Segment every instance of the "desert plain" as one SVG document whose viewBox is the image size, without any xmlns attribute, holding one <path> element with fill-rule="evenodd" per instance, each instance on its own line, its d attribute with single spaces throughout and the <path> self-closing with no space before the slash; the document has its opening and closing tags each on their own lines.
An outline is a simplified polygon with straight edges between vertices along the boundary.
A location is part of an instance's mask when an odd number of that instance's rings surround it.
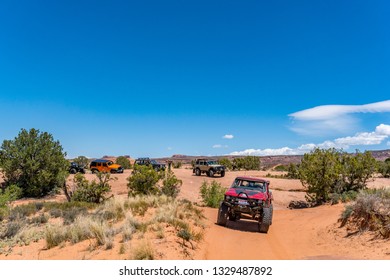
<svg viewBox="0 0 390 280">
<path fill-rule="evenodd" d="M 183 182 L 180 193 L 178 198 L 188 200 L 197 204 L 205 215 L 203 239 L 192 246 L 188 246 L 184 248 L 179 239 L 174 233 L 166 231 L 163 238 L 145 237 L 155 252 L 155 259 L 168 260 L 190 259 L 195 260 L 312 260 L 390 260 L 390 241 L 380 238 L 374 233 L 368 231 L 349 234 L 346 227 L 340 227 L 339 217 L 347 204 L 325 205 L 311 208 L 299 209 L 288 209 L 291 200 L 304 200 L 305 195 L 304 188 L 299 180 L 280 178 L 268 178 L 274 198 L 274 208 L 273 223 L 267 234 L 259 233 L 256 222 L 245 220 L 234 222 L 228 221 L 227 227 L 222 227 L 216 224 L 218 209 L 203 207 L 199 191 L 203 181 L 211 182 L 215 180 L 225 187 L 230 186 L 236 176 L 252 176 L 265 178 L 266 174 L 280 175 L 281 173 L 273 171 L 228 171 L 223 179 L 217 175 L 213 178 L 205 176 L 194 176 L 191 168 L 184 166 L 178 169 L 173 169 L 174 173 Z M 95 247 L 91 248 L 91 241 L 87 240 L 76 244 L 67 243 L 48 249 L 44 239 L 25 245 L 13 247 L 9 252 L 0 254 L 0 260 L 119 260 L 128 259 L 132 248 L 128 247 L 126 253 L 120 252 L 121 242 L 117 237 L 110 249 Z M 127 197 L 127 179 L 131 174 L 131 170 L 125 170 L 124 174 L 113 174 L 116 180 L 111 182 L 112 193 L 114 197 Z M 368 184 L 369 188 L 390 187 L 390 179 L 382 178 L 372 178 Z M 62 193 L 53 196 L 37 200 L 20 200 L 13 203 L 19 204 L 37 201 L 67 201 Z M 87 179 L 92 180 L 95 174 L 85 174 Z M 74 175 L 70 175 L 67 182 L 71 183 Z"/>
</svg>

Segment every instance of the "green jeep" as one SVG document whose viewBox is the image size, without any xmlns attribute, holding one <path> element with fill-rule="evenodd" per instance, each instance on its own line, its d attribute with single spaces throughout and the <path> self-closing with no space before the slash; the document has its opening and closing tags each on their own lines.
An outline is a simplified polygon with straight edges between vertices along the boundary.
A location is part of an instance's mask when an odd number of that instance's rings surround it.
<svg viewBox="0 0 390 280">
<path fill-rule="evenodd" d="M 208 177 L 212 177 L 216 174 L 220 174 L 222 178 L 223 177 L 225 176 L 225 171 L 226 169 L 224 165 L 220 165 L 216 160 L 207 159 L 201 158 L 203 159 L 198 159 L 196 160 L 194 165 L 193 172 L 196 176 L 200 176 L 202 174 L 206 173 Z"/>
</svg>

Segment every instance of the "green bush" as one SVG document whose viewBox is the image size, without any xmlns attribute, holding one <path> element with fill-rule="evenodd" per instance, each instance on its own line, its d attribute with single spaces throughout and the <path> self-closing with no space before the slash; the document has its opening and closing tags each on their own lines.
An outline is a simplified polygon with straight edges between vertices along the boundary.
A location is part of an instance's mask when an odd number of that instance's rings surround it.
<svg viewBox="0 0 390 280">
<path fill-rule="evenodd" d="M 222 159 L 218 160 L 219 164 L 223 165 L 225 166 L 227 170 L 231 170 L 233 169 L 233 165 L 232 161 L 228 158 L 220 158 Z"/>
<path fill-rule="evenodd" d="M 261 164 L 260 157 L 256 156 L 247 156 L 239 158 L 234 158 L 233 161 L 233 169 L 235 169 L 242 170 L 240 169 L 249 170 L 260 170 L 261 168 Z"/>
<path fill-rule="evenodd" d="M 369 152 L 360 153 L 359 151 L 352 155 L 333 148 L 327 150 L 317 148 L 310 153 L 305 154 L 298 168 L 298 175 L 307 192 L 307 199 L 312 202 L 319 203 L 335 200 L 331 196 L 332 193 L 341 194 L 350 192 L 353 193 L 365 188 L 368 179 L 371 178 L 375 170 L 376 163 L 375 160 Z M 344 195 L 344 200 L 350 199 Z"/>
<path fill-rule="evenodd" d="M 73 159 L 73 162 L 77 163 L 79 166 L 84 167 L 89 167 L 89 162 L 90 162 L 88 158 L 84 156 L 78 156 L 77 158 Z"/>
<path fill-rule="evenodd" d="M 127 157 L 123 156 L 119 156 L 116 160 L 116 164 L 122 165 L 121 166 L 125 169 L 131 169 L 131 165 L 130 161 Z"/>
<path fill-rule="evenodd" d="M 152 166 L 138 165 L 134 165 L 133 171 L 131 176 L 127 178 L 128 182 L 127 187 L 128 185 L 128 196 L 145 195 L 159 194 L 159 189 L 157 183 L 162 177 L 162 173 L 154 170 Z"/>
<path fill-rule="evenodd" d="M 167 196 L 171 197 L 176 198 L 180 191 L 180 188 L 182 184 L 182 180 L 178 179 L 174 174 L 173 172 L 168 172 L 166 176 L 163 180 L 161 189 L 161 193 Z"/>
<path fill-rule="evenodd" d="M 7 185 L 16 184 L 23 190 L 23 196 L 38 197 L 42 197 L 55 189 L 64 185 L 69 165 L 69 162 L 65 159 L 66 153 L 64 153 L 59 142 L 54 140 L 51 134 L 34 129 L 27 130 L 22 129 L 18 135 L 14 140 L 4 140 L 0 150 L 0 165 Z"/>
<path fill-rule="evenodd" d="M 390 176 L 390 160 L 388 159 L 387 159 L 383 162 L 378 162 L 377 165 L 378 172 L 385 178 L 389 178 Z"/>
<path fill-rule="evenodd" d="M 287 168 L 287 173 L 286 177 L 292 179 L 299 179 L 299 166 L 298 164 L 290 163 Z"/>
<path fill-rule="evenodd" d="M 8 208 L 10 203 L 13 201 L 14 201 L 21 197 L 22 193 L 22 189 L 20 188 L 16 185 L 10 185 L 3 190 L 3 189 L 0 189 L 0 209 L 4 209 L 4 210 Z"/>
<path fill-rule="evenodd" d="M 75 187 L 73 193 L 69 196 L 71 196 L 71 200 L 75 201 L 97 203 L 101 203 L 106 199 L 106 195 L 111 191 L 111 187 L 109 181 L 114 180 L 110 177 L 110 173 L 102 173 L 98 172 L 96 174 L 98 181 L 94 180 L 91 182 L 88 181 L 83 174 L 76 174 L 74 178 Z"/>
<path fill-rule="evenodd" d="M 278 165 L 272 169 L 276 170 L 274 171 L 278 171 L 283 172 L 288 171 L 288 166 L 286 165 L 280 164 L 282 165 Z"/>
<path fill-rule="evenodd" d="M 227 189 L 221 186 L 222 185 L 214 180 L 209 185 L 205 180 L 202 184 L 200 190 L 200 194 L 203 202 L 206 206 L 214 208 L 218 208 L 220 204 L 220 202 L 224 199 L 224 195 Z"/>
</svg>

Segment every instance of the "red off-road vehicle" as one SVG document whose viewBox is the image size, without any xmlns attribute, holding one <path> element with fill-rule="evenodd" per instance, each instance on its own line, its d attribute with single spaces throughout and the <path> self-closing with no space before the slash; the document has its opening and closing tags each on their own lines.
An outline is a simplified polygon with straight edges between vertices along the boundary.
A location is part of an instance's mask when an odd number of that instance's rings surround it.
<svg viewBox="0 0 390 280">
<path fill-rule="evenodd" d="M 269 181 L 263 179 L 252 177 L 237 177 L 230 188 L 225 194 L 224 200 L 221 203 L 218 214 L 217 224 L 224 226 L 226 226 L 228 220 L 231 221 L 237 221 L 240 219 L 249 219 L 258 221 L 259 231 L 262 233 L 267 233 L 270 225 L 272 224 L 273 208 L 273 198 L 272 193 L 269 189 Z"/>
</svg>

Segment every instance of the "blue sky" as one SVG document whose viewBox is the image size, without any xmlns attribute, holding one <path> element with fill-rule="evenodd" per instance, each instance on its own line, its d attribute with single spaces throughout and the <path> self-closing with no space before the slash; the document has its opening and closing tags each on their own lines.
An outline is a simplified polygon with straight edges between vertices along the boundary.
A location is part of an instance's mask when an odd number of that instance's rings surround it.
<svg viewBox="0 0 390 280">
<path fill-rule="evenodd" d="M 22 128 L 34 128 L 51 133 L 62 145 L 70 158 L 80 155 L 95 157 L 106 155 L 120 155 L 160 157 L 175 154 L 200 155 L 247 154 L 259 155 L 307 153 L 313 146 L 342 148 L 348 151 L 390 149 L 390 5 L 388 1 L 149 1 L 2 1 L 0 3 L 0 108 L 3 118 L 0 128 L 0 141 L 14 138 Z"/>
</svg>

